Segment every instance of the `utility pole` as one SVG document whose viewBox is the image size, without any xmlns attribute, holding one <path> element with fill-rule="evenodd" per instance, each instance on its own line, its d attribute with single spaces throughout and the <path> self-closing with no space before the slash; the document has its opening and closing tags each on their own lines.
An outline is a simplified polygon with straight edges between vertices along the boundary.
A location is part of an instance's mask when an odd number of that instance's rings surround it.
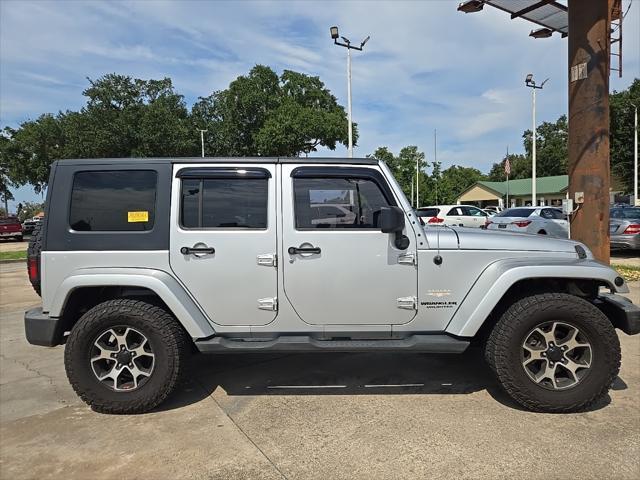
<svg viewBox="0 0 640 480">
<path fill-rule="evenodd" d="M 569 197 L 573 199 L 578 209 L 572 217 L 571 234 L 573 238 L 586 244 L 598 260 L 608 264 L 610 256 L 609 237 L 610 170 L 609 163 L 610 152 L 609 87 L 610 23 L 612 0 L 568 0 L 568 28 L 569 32 L 568 53 L 569 104 L 568 109 L 569 134 L 568 145 Z"/>
<path fill-rule="evenodd" d="M 199 129 L 201 138 L 201 155 L 203 159 L 205 157 L 204 140 L 204 133 L 209 131 L 208 130 L 200 129 Z"/>
<path fill-rule="evenodd" d="M 633 205 L 640 206 L 640 200 L 638 197 L 638 112 L 637 105 L 630 103 L 634 108 L 634 201 Z"/>
<path fill-rule="evenodd" d="M 545 84 L 549 79 L 545 80 L 538 86 L 534 80 L 532 74 L 527 74 L 525 81 L 525 86 L 532 88 L 532 205 L 533 207 L 537 206 L 537 184 L 536 186 L 537 178 L 536 165 L 537 161 L 536 154 L 537 135 L 536 118 L 536 90 L 543 88 Z"/>
<path fill-rule="evenodd" d="M 353 158 L 353 144 L 352 121 L 352 114 L 351 73 L 351 49 L 361 51 L 370 38 L 368 35 L 361 43 L 359 47 L 352 45 L 349 39 L 343 36 L 339 36 L 338 27 L 334 26 L 330 28 L 331 37 L 334 41 L 334 44 L 340 46 L 347 48 L 347 97 L 348 95 L 347 104 L 348 136 L 348 154 L 349 158 Z M 340 37 L 344 43 L 337 41 Z"/>
<path fill-rule="evenodd" d="M 434 161 L 433 165 L 435 170 L 437 163 L 437 129 L 434 129 Z M 438 180 L 437 176 L 434 175 L 435 187 L 435 204 L 438 204 Z"/>
</svg>

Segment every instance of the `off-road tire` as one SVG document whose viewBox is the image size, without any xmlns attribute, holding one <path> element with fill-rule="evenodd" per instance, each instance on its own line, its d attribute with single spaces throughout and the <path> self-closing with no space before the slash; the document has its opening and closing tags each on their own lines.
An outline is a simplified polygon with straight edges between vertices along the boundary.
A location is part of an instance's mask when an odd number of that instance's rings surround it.
<svg viewBox="0 0 640 480">
<path fill-rule="evenodd" d="M 523 298 L 511 305 L 500 318 L 491 332 L 485 347 L 485 360 L 508 395 L 525 408 L 536 412 L 566 413 L 583 411 L 602 400 L 606 396 L 611 385 L 619 371 L 621 355 L 619 341 L 614 328 L 606 316 L 588 301 L 572 295 L 561 293 L 544 293 Z M 564 390 L 548 390 L 537 384 L 526 374 L 521 358 L 521 347 L 526 335 L 538 325 L 550 320 L 555 320 L 573 325 L 588 335 L 593 351 L 593 363 L 587 376 L 574 387 Z"/>
<path fill-rule="evenodd" d="M 30 238 L 28 247 L 27 252 L 27 259 L 36 258 L 39 263 L 40 261 L 42 247 L 43 231 L 44 219 L 35 226 Z M 40 279 L 37 279 L 37 281 L 31 281 L 30 279 L 33 288 L 38 295 L 41 296 L 41 290 Z M 27 269 L 28 267 L 28 261 L 27 263 Z"/>
<path fill-rule="evenodd" d="M 68 378 L 75 392 L 94 410 L 101 413 L 120 414 L 129 414 L 144 413 L 154 408 L 164 401 L 181 381 L 186 369 L 190 352 L 190 338 L 174 318 L 162 308 L 141 301 L 128 299 L 118 299 L 107 301 L 97 305 L 84 314 L 74 326 L 67 340 L 65 350 L 65 367 Z M 108 328 L 123 325 L 129 326 L 143 333 L 152 345 L 155 355 L 155 365 L 152 373 L 146 383 L 131 391 L 114 391 L 99 381 L 93 371 L 90 362 L 91 348 L 97 336 Z"/>
</svg>

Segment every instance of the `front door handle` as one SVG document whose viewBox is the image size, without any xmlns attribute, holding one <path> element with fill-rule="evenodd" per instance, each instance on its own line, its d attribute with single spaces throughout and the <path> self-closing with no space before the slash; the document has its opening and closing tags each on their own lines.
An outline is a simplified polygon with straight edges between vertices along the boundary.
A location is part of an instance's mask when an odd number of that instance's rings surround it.
<svg viewBox="0 0 640 480">
<path fill-rule="evenodd" d="M 184 255 L 199 254 L 214 254 L 216 250 L 212 247 L 185 247 L 187 246 L 180 248 L 180 252 Z"/>
<path fill-rule="evenodd" d="M 290 255 L 303 254 L 320 254 L 322 250 L 318 247 L 294 247 L 292 246 L 288 248 L 288 252 Z"/>
</svg>

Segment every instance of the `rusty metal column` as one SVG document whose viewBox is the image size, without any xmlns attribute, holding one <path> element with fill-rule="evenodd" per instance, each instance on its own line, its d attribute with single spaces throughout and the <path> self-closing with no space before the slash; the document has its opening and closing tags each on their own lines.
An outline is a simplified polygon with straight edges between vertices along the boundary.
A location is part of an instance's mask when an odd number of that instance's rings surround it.
<svg viewBox="0 0 640 480">
<path fill-rule="evenodd" d="M 568 161 L 570 198 L 576 199 L 575 192 L 584 192 L 584 202 L 573 216 L 571 231 L 572 238 L 583 242 L 591 249 L 598 260 L 609 263 L 609 170 L 609 64 L 611 0 L 568 0 L 569 30 L 568 58 L 569 62 L 569 89 L 568 124 L 569 132 Z"/>
</svg>

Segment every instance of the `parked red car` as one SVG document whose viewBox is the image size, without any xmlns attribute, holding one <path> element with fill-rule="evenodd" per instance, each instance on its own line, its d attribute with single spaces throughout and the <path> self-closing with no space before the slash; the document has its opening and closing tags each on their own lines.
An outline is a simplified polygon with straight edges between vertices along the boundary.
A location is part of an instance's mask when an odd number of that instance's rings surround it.
<svg viewBox="0 0 640 480">
<path fill-rule="evenodd" d="M 8 217 L 0 219 L 0 239 L 12 238 L 18 241 L 22 241 L 23 237 L 22 226 L 17 217 Z"/>
</svg>

